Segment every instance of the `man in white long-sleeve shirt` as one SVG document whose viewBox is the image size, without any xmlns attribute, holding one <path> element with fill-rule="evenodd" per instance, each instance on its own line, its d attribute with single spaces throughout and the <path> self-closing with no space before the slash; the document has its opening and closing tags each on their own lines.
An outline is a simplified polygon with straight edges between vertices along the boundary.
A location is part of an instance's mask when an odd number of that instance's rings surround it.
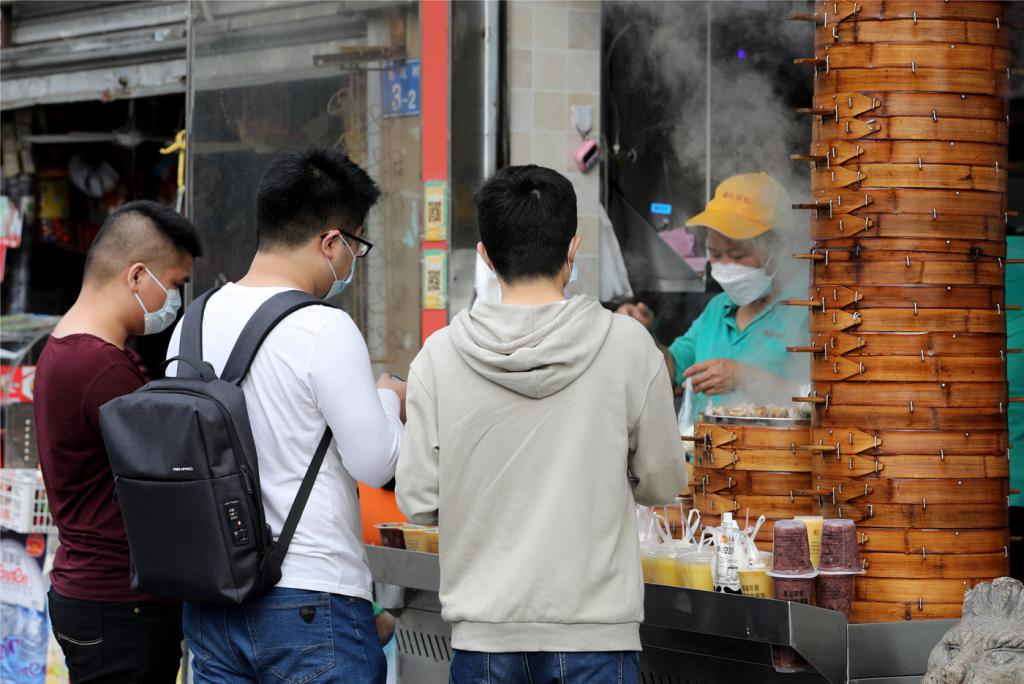
<svg viewBox="0 0 1024 684">
<path fill-rule="evenodd" d="M 287 681 L 383 683 L 386 669 L 377 636 L 371 603 L 372 582 L 361 540 L 357 480 L 378 487 L 393 478 L 403 434 L 405 384 L 385 375 L 374 384 L 366 343 L 350 317 L 337 308 L 314 306 L 292 313 L 270 333 L 256 357 L 243 387 L 257 450 L 267 523 L 279 533 L 321 436 L 328 425 L 336 438 L 319 474 L 284 561 L 282 579 L 275 589 L 240 606 L 185 605 L 184 634 L 194 658 L 195 682 L 261 682 L 280 677 Z M 294 288 L 324 298 L 339 294 L 351 280 L 358 260 L 373 246 L 363 238 L 363 221 L 380 192 L 363 170 L 339 152 L 314 149 L 280 154 L 262 176 L 256 199 L 258 250 L 245 277 L 226 285 L 207 302 L 203 326 L 203 357 L 220 373 L 245 323 L 270 296 Z M 171 340 L 168 358 L 177 354 L 180 328 Z"/>
</svg>

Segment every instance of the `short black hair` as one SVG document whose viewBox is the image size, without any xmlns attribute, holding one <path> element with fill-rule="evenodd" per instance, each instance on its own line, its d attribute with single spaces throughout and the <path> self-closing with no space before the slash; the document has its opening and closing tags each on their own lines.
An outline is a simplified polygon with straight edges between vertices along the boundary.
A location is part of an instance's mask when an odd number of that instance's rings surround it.
<svg viewBox="0 0 1024 684">
<path fill-rule="evenodd" d="M 320 147 L 303 150 L 286 151 L 276 156 L 262 176 L 257 190 L 256 207 L 256 223 L 259 249 L 278 247 L 298 247 L 330 225 L 353 231 L 365 222 L 366 215 L 379 198 L 380 190 L 367 173 L 342 152 Z"/>
<path fill-rule="evenodd" d="M 200 236 L 191 221 L 172 208 L 150 200 L 137 200 L 125 204 L 112 211 L 105 219 L 87 254 L 85 266 L 85 276 L 87 280 L 105 281 L 117 274 L 122 267 L 138 262 L 159 263 L 178 259 L 185 254 L 199 258 L 203 252 Z"/>
<path fill-rule="evenodd" d="M 571 183 L 566 177 L 551 169 L 534 165 L 507 167 L 498 171 L 474 192 L 480 238 L 498 275 L 507 283 L 538 278 L 551 278 L 557 275 L 565 264 L 569 247 L 577 231 L 577 205 L 575 192 Z"/>
</svg>

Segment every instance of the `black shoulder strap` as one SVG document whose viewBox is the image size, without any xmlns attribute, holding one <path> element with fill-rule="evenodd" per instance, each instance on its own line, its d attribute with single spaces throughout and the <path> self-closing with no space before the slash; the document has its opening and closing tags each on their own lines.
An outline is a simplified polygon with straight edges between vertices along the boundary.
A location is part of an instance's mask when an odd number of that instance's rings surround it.
<svg viewBox="0 0 1024 684">
<path fill-rule="evenodd" d="M 221 376 L 223 380 L 239 384 L 245 378 L 260 347 L 267 336 L 279 322 L 297 310 L 314 305 L 331 306 L 307 293 L 296 290 L 289 290 L 273 296 L 264 303 L 249 320 L 240 335 L 226 363 Z M 297 493 L 277 541 L 262 563 L 280 567 L 307 503 L 333 437 L 331 429 L 328 425 L 319 443 Z"/>
<path fill-rule="evenodd" d="M 258 351 L 267 336 L 280 321 L 299 309 L 314 305 L 331 306 L 322 300 L 300 290 L 289 290 L 273 296 L 260 306 L 244 327 L 235 344 L 221 374 L 221 379 L 238 385 L 245 378 Z"/>
<path fill-rule="evenodd" d="M 279 556 L 282 562 L 301 517 L 333 437 L 331 429 L 327 427 L 319 443 L 282 528 L 274 550 Z"/>
<path fill-rule="evenodd" d="M 202 327 L 206 303 L 209 299 L 219 288 L 212 288 L 198 297 L 186 308 L 181 325 L 181 333 L 179 339 L 178 356 L 196 360 L 202 360 Z M 177 363 L 177 377 L 200 377 L 199 373 L 189 364 Z"/>
</svg>

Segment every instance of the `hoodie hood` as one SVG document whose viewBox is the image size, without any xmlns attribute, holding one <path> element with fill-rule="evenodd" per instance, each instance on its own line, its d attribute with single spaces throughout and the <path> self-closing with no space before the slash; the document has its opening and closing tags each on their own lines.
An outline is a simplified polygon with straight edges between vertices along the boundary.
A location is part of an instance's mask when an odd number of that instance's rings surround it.
<svg viewBox="0 0 1024 684">
<path fill-rule="evenodd" d="M 460 356 L 476 373 L 505 388 L 531 398 L 543 398 L 557 393 L 573 382 L 588 369 L 603 346 L 611 328 L 613 315 L 592 298 L 579 295 L 565 302 L 534 306 L 526 306 L 480 303 L 473 310 L 460 312 L 451 323 L 451 339 Z"/>
</svg>

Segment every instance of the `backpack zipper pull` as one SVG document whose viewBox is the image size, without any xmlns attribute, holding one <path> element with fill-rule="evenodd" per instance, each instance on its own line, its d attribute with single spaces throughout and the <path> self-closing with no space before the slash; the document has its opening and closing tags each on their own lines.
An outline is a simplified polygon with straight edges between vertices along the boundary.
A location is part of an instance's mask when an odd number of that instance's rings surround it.
<svg viewBox="0 0 1024 684">
<path fill-rule="evenodd" d="M 241 474 L 242 474 L 247 493 L 251 495 L 254 491 L 252 482 L 251 477 L 248 466 L 243 464 L 241 467 Z"/>
<path fill-rule="evenodd" d="M 116 503 L 118 498 L 117 483 L 120 477 L 114 474 L 114 487 L 111 498 L 111 503 Z"/>
</svg>

